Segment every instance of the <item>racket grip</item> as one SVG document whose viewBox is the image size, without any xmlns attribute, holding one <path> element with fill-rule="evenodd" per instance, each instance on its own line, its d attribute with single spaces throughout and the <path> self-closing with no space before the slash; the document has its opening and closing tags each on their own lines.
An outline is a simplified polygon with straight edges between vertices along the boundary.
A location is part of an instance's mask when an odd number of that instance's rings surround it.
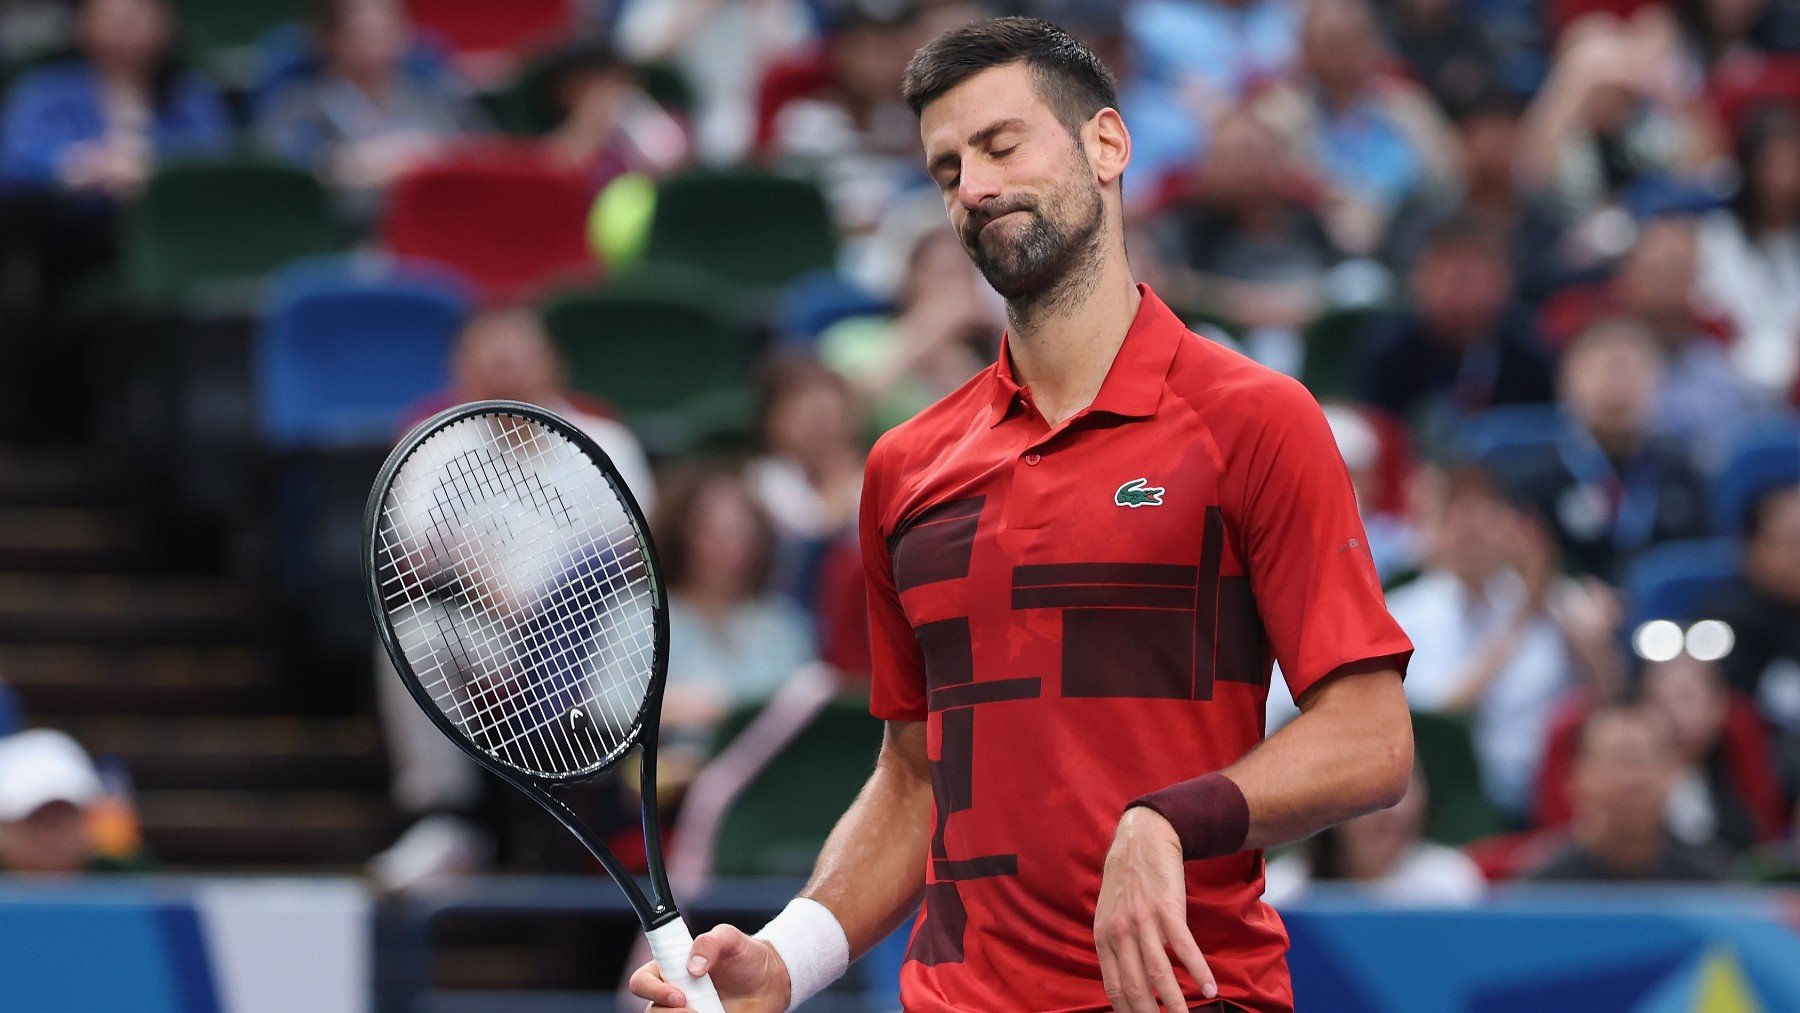
<svg viewBox="0 0 1800 1013">
<path fill-rule="evenodd" d="M 676 917 L 666 923 L 646 932 L 653 956 L 665 981 L 680 990 L 686 998 L 688 1007 L 700 1013 L 724 1013 L 722 1002 L 709 977 L 692 978 L 686 971 L 693 939 L 683 919 Z"/>
</svg>

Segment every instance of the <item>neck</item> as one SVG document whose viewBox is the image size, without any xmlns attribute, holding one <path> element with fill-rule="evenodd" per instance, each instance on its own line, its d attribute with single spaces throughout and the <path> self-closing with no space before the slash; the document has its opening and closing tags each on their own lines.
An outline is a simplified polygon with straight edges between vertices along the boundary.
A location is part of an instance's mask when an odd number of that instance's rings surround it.
<svg viewBox="0 0 1800 1013">
<path fill-rule="evenodd" d="M 1031 389 L 1034 403 L 1053 428 L 1093 402 L 1142 302 L 1118 238 L 1107 236 L 1116 254 L 1102 256 L 1097 248 L 1090 264 L 1077 264 L 1056 287 L 1033 298 L 1008 301 L 1009 338 L 1008 347 L 1017 381 Z"/>
</svg>

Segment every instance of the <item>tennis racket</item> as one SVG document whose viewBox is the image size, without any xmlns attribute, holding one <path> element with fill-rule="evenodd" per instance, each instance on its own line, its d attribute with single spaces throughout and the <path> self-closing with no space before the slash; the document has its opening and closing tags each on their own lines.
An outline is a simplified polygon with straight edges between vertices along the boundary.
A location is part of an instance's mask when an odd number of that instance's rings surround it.
<svg viewBox="0 0 1800 1013">
<path fill-rule="evenodd" d="M 488 401 L 456 406 L 418 425 L 392 452 L 378 476 L 365 514 L 367 593 L 381 639 L 407 689 L 438 727 L 470 756 L 538 803 L 570 831 L 616 880 L 640 920 L 665 980 L 679 988 L 699 1013 L 724 1013 L 712 983 L 685 974 L 692 938 L 672 899 L 658 829 L 656 791 L 657 734 L 666 670 L 669 619 L 665 591 L 643 514 L 610 459 L 585 433 L 548 410 L 518 402 Z M 640 794 L 651 893 L 650 897 L 556 790 L 591 778 L 618 763 L 634 744 L 641 749 Z"/>
</svg>

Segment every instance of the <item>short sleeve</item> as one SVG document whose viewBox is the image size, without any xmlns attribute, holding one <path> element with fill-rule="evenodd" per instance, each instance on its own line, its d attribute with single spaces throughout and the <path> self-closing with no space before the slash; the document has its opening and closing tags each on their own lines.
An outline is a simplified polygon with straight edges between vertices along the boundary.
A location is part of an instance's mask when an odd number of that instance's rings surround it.
<svg viewBox="0 0 1800 1013">
<path fill-rule="evenodd" d="M 902 608 L 893 573 L 892 558 L 881 522 L 883 512 L 881 450 L 879 444 L 867 463 L 859 517 L 859 535 L 866 584 L 871 663 L 871 713 L 879 719 L 897 721 L 921 721 L 927 717 L 926 682 L 922 652 Z"/>
<path fill-rule="evenodd" d="M 1413 646 L 1387 609 L 1347 471 L 1320 407 L 1299 384 L 1282 377 L 1273 395 L 1252 402 L 1259 417 L 1245 424 L 1242 460 L 1236 464 L 1241 483 L 1240 522 L 1252 590 L 1275 656 L 1296 701 L 1316 684 L 1341 671 L 1382 668 L 1404 671 Z"/>
</svg>

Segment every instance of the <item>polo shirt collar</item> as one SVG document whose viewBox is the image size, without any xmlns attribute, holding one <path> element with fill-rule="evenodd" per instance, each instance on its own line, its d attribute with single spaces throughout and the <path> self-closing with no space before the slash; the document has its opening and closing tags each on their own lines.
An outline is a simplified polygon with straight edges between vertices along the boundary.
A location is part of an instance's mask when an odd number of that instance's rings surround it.
<svg viewBox="0 0 1800 1013">
<path fill-rule="evenodd" d="M 1148 286 L 1139 282 L 1140 306 L 1100 389 L 1085 413 L 1105 413 L 1126 418 L 1146 418 L 1154 416 L 1160 401 L 1163 385 L 1187 327 Z M 1009 349 L 1009 334 L 1003 334 L 1000 351 L 993 377 L 990 428 L 1002 422 L 1019 399 L 1021 388 L 1012 370 Z"/>
</svg>

